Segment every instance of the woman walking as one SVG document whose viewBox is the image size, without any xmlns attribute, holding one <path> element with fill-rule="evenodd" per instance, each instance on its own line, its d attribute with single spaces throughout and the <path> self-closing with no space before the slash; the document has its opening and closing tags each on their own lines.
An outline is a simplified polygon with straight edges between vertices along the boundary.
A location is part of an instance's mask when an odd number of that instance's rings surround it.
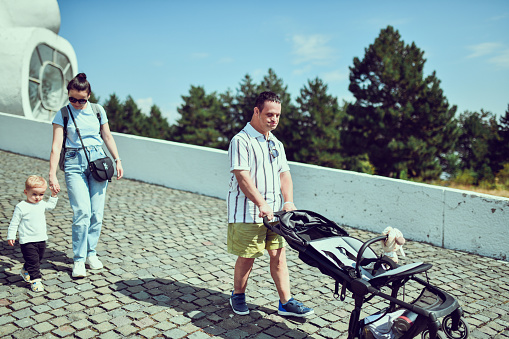
<svg viewBox="0 0 509 339">
<path fill-rule="evenodd" d="M 97 181 L 91 174 L 85 153 L 86 151 L 90 161 L 105 157 L 105 153 L 102 147 L 104 143 L 113 157 L 117 171 L 117 180 L 123 177 L 123 169 L 116 145 L 110 130 L 105 110 L 102 106 L 97 105 L 100 112 L 100 118 L 94 111 L 88 101 L 91 93 L 91 87 L 84 73 L 80 73 L 70 81 L 67 87 L 70 105 L 66 106 L 75 119 L 67 119 L 65 147 L 65 160 L 64 171 L 70 204 L 73 211 L 72 236 L 72 245 L 74 256 L 74 263 L 72 273 L 72 277 L 86 277 L 86 264 L 92 269 L 99 269 L 104 266 L 97 256 L 96 248 L 101 230 L 104 210 L 106 190 L 108 181 Z M 50 160 L 49 183 L 50 190 L 56 194 L 61 190 L 56 174 L 64 136 L 64 118 L 62 114 L 65 107 L 56 114 L 53 123 L 53 139 Z M 76 125 L 79 129 L 84 147 L 83 147 L 77 132 Z"/>
</svg>

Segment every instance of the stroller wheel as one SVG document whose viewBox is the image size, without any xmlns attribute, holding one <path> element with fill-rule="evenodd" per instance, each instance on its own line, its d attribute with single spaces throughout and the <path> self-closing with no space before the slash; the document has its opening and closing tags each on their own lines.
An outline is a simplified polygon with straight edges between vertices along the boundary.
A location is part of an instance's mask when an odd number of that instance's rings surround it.
<svg viewBox="0 0 509 339">
<path fill-rule="evenodd" d="M 422 332 L 421 337 L 423 339 L 431 339 L 429 334 L 429 330 L 426 330 Z M 437 339 L 444 339 L 448 338 L 446 336 L 443 332 L 439 331 L 438 331 L 437 335 Z"/>
<path fill-rule="evenodd" d="M 452 329 L 452 317 L 449 315 L 445 317 L 444 318 L 442 322 L 442 330 L 444 331 L 447 336 L 447 338 L 456 339 L 464 339 L 468 338 L 469 334 L 469 328 L 467 323 L 464 319 L 463 317 L 460 317 L 458 325 L 458 328 L 455 330 Z"/>
</svg>

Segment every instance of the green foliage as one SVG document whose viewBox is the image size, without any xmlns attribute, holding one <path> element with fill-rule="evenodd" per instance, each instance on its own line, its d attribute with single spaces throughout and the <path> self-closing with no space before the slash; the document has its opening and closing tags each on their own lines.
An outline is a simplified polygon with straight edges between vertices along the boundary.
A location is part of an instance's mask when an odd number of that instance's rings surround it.
<svg viewBox="0 0 509 339">
<path fill-rule="evenodd" d="M 334 168 L 344 168 L 343 159 L 341 154 L 340 133 L 341 125 L 344 112 L 340 108 L 337 102 L 337 98 L 327 94 L 327 86 L 321 79 L 317 78 L 309 82 L 300 92 L 300 97 L 297 98 L 298 108 L 294 117 L 294 123 L 292 127 L 292 137 L 289 142 L 287 148 L 292 152 L 293 158 L 296 161 Z"/>
<path fill-rule="evenodd" d="M 123 104 L 115 94 L 112 94 L 103 106 L 107 112 L 110 129 L 116 132 L 138 135 L 153 138 L 164 139 L 169 140 L 171 136 L 171 128 L 166 118 L 162 117 L 161 111 L 157 106 L 153 105 L 149 117 L 142 113 L 133 99 L 129 95 Z"/>
<path fill-rule="evenodd" d="M 100 97 L 96 97 L 93 91 L 90 94 L 89 102 L 94 103 L 99 103 Z"/>
<path fill-rule="evenodd" d="M 125 116 L 123 112 L 123 106 L 116 94 L 111 94 L 110 97 L 103 105 L 104 108 L 107 113 L 109 122 L 109 126 L 112 131 L 123 133 L 128 133 L 128 129 L 124 126 L 124 122 Z"/>
<path fill-rule="evenodd" d="M 257 96 L 261 91 L 260 85 L 254 84 L 252 78 L 247 74 L 241 82 L 236 95 L 230 103 L 231 103 L 233 109 L 229 112 L 228 116 L 233 123 L 232 126 L 233 130 L 235 131 L 231 137 L 243 128 L 251 119 Z"/>
<path fill-rule="evenodd" d="M 497 182 L 500 187 L 504 189 L 509 189 L 509 162 L 507 163 L 505 163 L 502 168 L 496 175 Z"/>
<path fill-rule="evenodd" d="M 171 131 L 170 126 L 166 118 L 162 116 L 160 109 L 155 105 L 153 105 L 150 111 L 150 115 L 146 119 L 146 124 L 147 128 L 143 135 L 150 138 L 169 140 L 171 139 Z"/>
<path fill-rule="evenodd" d="M 123 106 L 123 110 L 124 118 L 123 123 L 128 132 L 127 133 L 136 135 L 143 136 L 145 131 L 148 129 L 147 119 L 145 115 L 141 111 L 132 97 L 128 96 Z"/>
<path fill-rule="evenodd" d="M 501 116 L 497 128 L 495 128 L 497 131 L 496 137 L 492 138 L 490 145 L 490 164 L 494 172 L 496 172 L 503 168 L 504 164 L 509 162 L 509 104 L 504 116 Z"/>
<path fill-rule="evenodd" d="M 493 162 L 490 156 L 497 147 L 499 138 L 498 133 L 498 126 L 496 118 L 493 114 L 481 110 L 480 113 L 466 111 L 459 116 L 459 124 L 461 132 L 456 149 L 461 163 L 459 167 L 462 171 L 467 169 L 473 171 L 475 179 L 474 184 L 480 183 L 481 181 L 494 182 L 494 169 L 500 169 L 501 165 L 494 166 Z"/>
<path fill-rule="evenodd" d="M 434 72 L 429 76 L 423 77 L 424 53 L 413 44 L 405 45 L 397 31 L 389 26 L 382 30 L 375 42 L 366 49 L 364 59 L 354 58 L 354 65 L 350 69 L 350 90 L 356 98 L 356 102 L 348 107 L 342 139 L 347 156 L 358 156 L 366 154 L 375 168 L 377 174 L 398 178 L 402 175 L 409 178 L 419 178 L 423 180 L 437 179 L 442 172 L 441 159 L 452 150 L 458 134 L 457 124 L 454 118 L 456 107 L 450 108 L 439 86 L 440 82 Z"/>
<path fill-rule="evenodd" d="M 474 171 L 467 169 L 463 170 L 461 170 L 457 175 L 454 180 L 455 183 L 462 185 L 472 185 L 477 181 L 476 176 Z"/>
<path fill-rule="evenodd" d="M 223 149 L 227 149 L 229 141 L 221 131 L 222 127 L 226 121 L 226 114 L 221 102 L 218 98 L 215 92 L 210 94 L 206 94 L 204 88 L 200 86 L 191 86 L 188 96 L 182 96 L 184 103 L 178 110 L 181 116 L 177 123 L 173 137 L 175 141 L 198 145 Z"/>
</svg>

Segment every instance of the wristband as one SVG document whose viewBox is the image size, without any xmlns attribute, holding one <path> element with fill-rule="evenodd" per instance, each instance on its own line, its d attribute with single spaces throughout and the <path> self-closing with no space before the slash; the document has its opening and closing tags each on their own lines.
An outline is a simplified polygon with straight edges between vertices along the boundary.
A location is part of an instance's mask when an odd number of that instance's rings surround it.
<svg viewBox="0 0 509 339">
<path fill-rule="evenodd" d="M 121 161 L 121 160 L 120 156 L 119 158 L 114 159 L 115 163 L 117 161 Z"/>
<path fill-rule="evenodd" d="M 284 205 L 291 203 L 293 204 L 293 202 L 284 202 L 283 206 Z"/>
</svg>

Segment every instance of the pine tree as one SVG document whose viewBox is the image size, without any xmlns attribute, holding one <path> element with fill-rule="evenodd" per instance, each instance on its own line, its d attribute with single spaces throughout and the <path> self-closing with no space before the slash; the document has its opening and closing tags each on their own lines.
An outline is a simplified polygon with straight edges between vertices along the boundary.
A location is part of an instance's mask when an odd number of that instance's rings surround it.
<svg viewBox="0 0 509 339">
<path fill-rule="evenodd" d="M 147 122 L 147 116 L 143 114 L 133 98 L 129 95 L 123 105 L 124 116 L 126 120 L 125 120 L 127 128 L 127 133 L 136 135 L 143 136 L 145 131 L 148 129 Z"/>
<path fill-rule="evenodd" d="M 245 118 L 239 119 L 239 117 L 243 115 L 237 110 L 238 108 L 235 97 L 229 89 L 224 93 L 219 95 L 219 99 L 221 104 L 222 110 L 225 117 L 225 123 L 219 125 L 221 134 L 223 134 L 227 140 L 231 140 L 235 134 L 236 134 L 242 129 L 241 125 Z"/>
<path fill-rule="evenodd" d="M 505 164 L 509 164 L 509 104 L 505 114 L 505 115 L 500 117 L 499 130 L 499 134 L 500 138 L 499 143 L 497 146 L 499 157 L 498 159 L 499 165 L 503 166 Z"/>
<path fill-rule="evenodd" d="M 425 62 L 424 53 L 414 43 L 407 45 L 402 41 L 399 32 L 389 25 L 365 51 L 364 60 L 354 59 L 354 65 L 350 69 L 350 90 L 356 98 L 355 103 L 349 106 L 343 138 L 343 144 L 350 156 L 362 156 L 364 153 L 375 168 L 377 174 L 390 177 L 403 178 L 437 179 L 442 171 L 440 160 L 451 152 L 458 135 L 457 123 L 454 118 L 456 106 L 450 107 L 440 87 L 435 72 L 426 77 L 422 76 Z"/>
<path fill-rule="evenodd" d="M 317 78 L 309 82 L 300 92 L 300 96 L 296 100 L 298 105 L 296 121 L 292 127 L 294 132 L 292 140 L 288 143 L 289 147 L 293 149 L 293 156 L 296 161 L 328 167 L 337 168 L 342 168 L 343 164 L 343 159 L 341 155 L 340 134 L 342 119 L 345 113 L 340 110 L 337 99 L 327 93 L 327 86 L 321 79 Z"/>
<path fill-rule="evenodd" d="M 103 106 L 106 112 L 108 117 L 110 130 L 116 132 L 123 133 L 127 133 L 127 128 L 125 124 L 125 118 L 123 109 L 122 104 L 116 94 L 111 94 L 109 98 Z"/>
<path fill-rule="evenodd" d="M 459 116 L 459 123 L 461 128 L 461 132 L 456 149 L 459 155 L 460 161 L 460 171 L 470 171 L 474 176 L 474 185 L 482 181 L 494 182 L 494 173 L 499 170 L 502 166 L 496 166 L 493 161 L 493 153 L 496 142 L 499 138 L 498 133 L 498 124 L 494 115 L 481 109 L 480 113 L 466 111 Z"/>
<path fill-rule="evenodd" d="M 233 102 L 234 111 L 231 112 L 232 114 L 231 118 L 233 122 L 233 127 L 236 131 L 233 135 L 240 131 L 247 123 L 251 121 L 257 97 L 261 91 L 259 85 L 253 83 L 253 80 L 247 73 L 241 83 Z"/>
<path fill-rule="evenodd" d="M 188 96 L 182 96 L 184 103 L 178 110 L 181 116 L 177 123 L 173 137 L 175 141 L 197 145 L 223 149 L 227 149 L 229 141 L 220 131 L 220 126 L 226 123 L 226 117 L 220 101 L 217 97 L 215 92 L 207 94 L 202 86 L 191 86 Z"/>
<path fill-rule="evenodd" d="M 166 118 L 162 116 L 162 114 L 158 106 L 152 104 L 150 114 L 146 121 L 147 121 L 147 130 L 142 134 L 147 137 L 160 139 L 167 140 L 171 140 L 171 129 L 169 124 Z"/>
<path fill-rule="evenodd" d="M 90 93 L 90 97 L 88 101 L 92 103 L 99 103 L 100 99 L 100 97 L 96 97 L 94 92 L 93 91 Z"/>
</svg>

